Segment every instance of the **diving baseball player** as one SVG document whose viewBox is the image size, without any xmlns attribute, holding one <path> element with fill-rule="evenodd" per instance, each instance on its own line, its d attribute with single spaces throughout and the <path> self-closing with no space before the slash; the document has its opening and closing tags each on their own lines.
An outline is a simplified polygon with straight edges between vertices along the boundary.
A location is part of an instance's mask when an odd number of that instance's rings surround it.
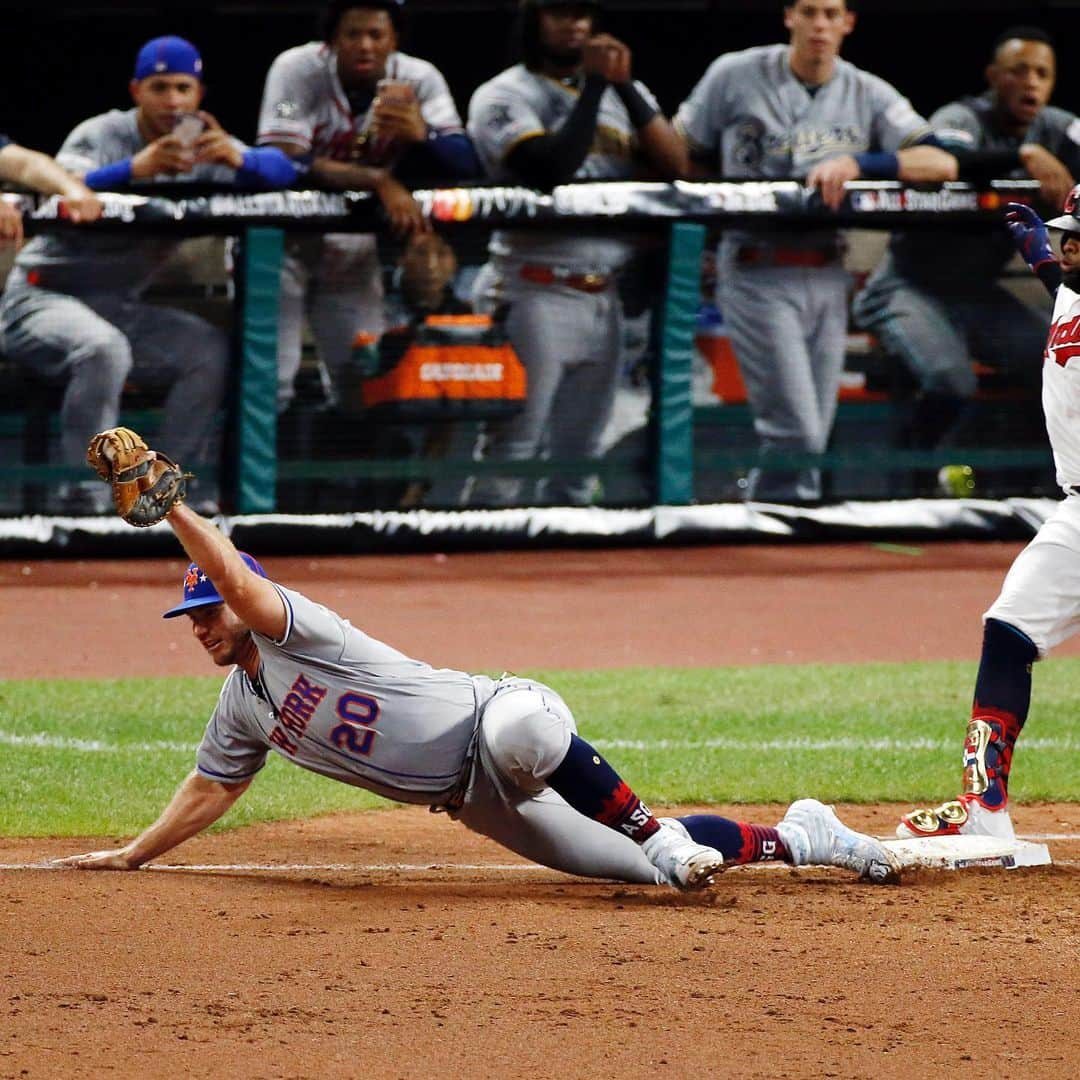
<svg viewBox="0 0 1080 1080">
<path fill-rule="evenodd" d="M 140 295 L 179 242 L 175 236 L 85 232 L 54 233 L 34 238 L 18 255 L 0 303 L 0 350 L 44 379 L 66 378 L 61 417 L 61 458 L 67 464 L 81 464 L 90 434 L 116 422 L 123 388 L 128 380 L 166 394 L 160 439 L 171 454 L 198 460 L 223 400 L 228 353 L 227 335 L 204 318 L 171 306 L 146 304 Z M 210 114 L 199 110 L 204 96 L 201 55 L 191 42 L 174 36 L 152 39 L 138 51 L 129 90 L 135 105 L 126 111 L 112 110 L 84 121 L 69 134 L 58 155 L 58 163 L 94 190 L 111 190 L 135 182 L 217 182 L 248 188 L 285 187 L 295 179 L 296 169 L 280 150 L 248 148 L 227 134 Z M 100 508 L 94 491 L 79 487 L 62 492 L 59 510 L 93 512 Z M 182 120 L 191 136 L 176 131 Z"/>
<path fill-rule="evenodd" d="M 1063 214 L 1044 224 L 1031 207 L 1009 203 L 1006 218 L 1018 250 L 1054 298 L 1051 323 L 1042 360 L 1042 402 L 1058 481 L 1066 496 L 1013 563 L 998 596 L 984 616 L 984 637 L 972 708 L 963 749 L 963 791 L 957 799 L 904 815 L 897 829 L 898 836 L 985 835 L 1007 838 L 1015 836 L 1009 813 L 1007 787 L 1015 745 L 1026 720 L 1030 704 L 1033 664 L 1080 629 L 1080 427 L 1077 423 L 1080 408 L 1080 184 L 1066 197 Z M 1060 256 L 1056 259 L 1047 229 L 1061 230 Z"/>
<path fill-rule="evenodd" d="M 519 15 L 523 60 L 476 89 L 469 106 L 468 129 L 492 181 L 548 189 L 572 180 L 633 178 L 645 167 L 672 179 L 678 174 L 680 144 L 647 88 L 632 78 L 630 50 L 611 36 L 594 32 L 600 1 L 522 0 Z M 526 408 L 512 419 L 491 426 L 484 439 L 487 460 L 531 461 L 545 451 L 554 459 L 598 458 L 617 386 L 624 323 L 615 278 L 637 250 L 633 239 L 625 234 L 588 235 L 554 230 L 498 229 L 489 244 L 490 261 L 477 278 L 473 306 L 486 312 L 509 303 L 506 331 L 528 374 Z M 471 492 L 470 504 L 499 506 L 521 500 L 522 480 L 510 475 L 479 480 Z M 555 475 L 548 479 L 545 502 L 584 505 L 593 500 L 594 478 Z"/>
<path fill-rule="evenodd" d="M 855 0 L 787 0 L 784 13 L 790 44 L 758 47 L 718 57 L 678 111 L 675 124 L 693 156 L 727 179 L 803 179 L 832 210 L 843 202 L 845 183 L 862 178 L 934 182 L 956 179 L 956 160 L 933 144 L 929 125 L 893 86 L 839 58 L 840 45 L 855 26 Z M 843 242 L 835 228 L 783 233 L 738 228 L 725 230 L 718 251 L 718 299 L 746 386 L 761 450 L 761 466 L 749 473 L 747 498 L 781 502 L 815 502 L 823 496 L 819 469 L 769 469 L 769 454 L 825 452 L 831 433 L 844 361 L 850 280 L 842 265 Z"/>
<path fill-rule="evenodd" d="M 430 227 L 404 183 L 438 179 L 444 187 L 480 176 L 480 168 L 443 75 L 430 63 L 398 50 L 404 0 L 332 0 L 325 12 L 323 40 L 288 49 L 276 58 L 267 74 L 259 118 L 258 144 L 277 146 L 296 160 L 317 185 L 336 190 L 371 190 L 378 197 L 394 231 L 403 235 Z M 383 287 L 377 241 L 373 234 L 288 234 L 282 272 L 278 332 L 279 383 L 278 406 L 282 412 L 294 396 L 294 380 L 300 365 L 303 320 L 306 313 L 323 363 L 336 386 L 358 330 L 378 336 L 383 330 Z"/>
<path fill-rule="evenodd" d="M 853 303 L 854 321 L 877 335 L 890 354 L 901 358 L 921 385 L 906 443 L 922 449 L 951 441 L 965 442 L 959 433 L 978 426 L 970 407 L 978 385 L 972 361 L 998 368 L 1020 367 L 1038 379 L 1034 358 L 1041 353 L 1049 320 L 998 284 L 1004 268 L 1015 252 L 1005 228 L 993 231 L 952 233 L 904 231 L 893 234 L 889 251 Z M 1042 200 L 1049 207 L 1060 207 L 1080 170 L 1080 119 L 1073 113 L 1049 104 L 1056 77 L 1056 53 L 1046 32 L 1035 27 L 1013 27 L 998 35 L 986 73 L 989 89 L 980 96 L 963 98 L 942 107 L 930 119 L 939 141 L 960 160 L 960 178 L 986 182 L 1005 177 L 1040 179 Z"/>
<path fill-rule="evenodd" d="M 181 504 L 183 477 L 179 466 L 157 458 L 134 432 L 121 428 L 96 435 L 87 456 L 98 473 L 112 482 L 117 509 L 139 525 L 164 515 L 192 561 L 183 579 L 183 599 L 164 616 L 188 615 L 195 638 L 217 666 L 230 669 L 189 775 L 154 825 L 120 848 L 75 856 L 61 862 L 86 869 L 133 869 L 168 851 L 222 816 L 251 783 L 271 751 L 301 767 L 401 802 L 429 805 L 527 858 L 572 874 L 696 890 L 709 884 L 725 865 L 768 859 L 847 867 L 873 882 L 895 882 L 900 872 L 894 857 L 880 842 L 843 826 L 831 809 L 812 799 L 797 800 L 774 829 L 709 815 L 659 820 L 592 747 L 578 735 L 570 708 L 554 690 L 534 680 L 510 676 L 494 679 L 428 666 L 368 636 L 327 608 L 266 578 L 258 562 L 237 550 L 216 527 Z"/>
</svg>

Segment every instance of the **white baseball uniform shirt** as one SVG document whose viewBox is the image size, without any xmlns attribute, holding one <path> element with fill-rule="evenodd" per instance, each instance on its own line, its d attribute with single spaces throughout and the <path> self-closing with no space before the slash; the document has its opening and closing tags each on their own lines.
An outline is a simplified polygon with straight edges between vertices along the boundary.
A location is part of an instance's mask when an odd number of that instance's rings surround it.
<svg viewBox="0 0 1080 1080">
<path fill-rule="evenodd" d="M 253 638 L 262 661 L 258 678 L 253 682 L 239 666 L 228 675 L 196 756 L 200 774 L 221 782 L 240 782 L 260 771 L 270 749 L 304 768 L 402 802 L 437 804 L 453 790 L 463 770 L 481 709 L 496 689 L 493 680 L 448 669 L 436 669 L 362 633 L 338 615 L 295 591 L 276 586 L 286 605 L 288 622 L 280 643 L 254 633 Z"/>
<path fill-rule="evenodd" d="M 476 90 L 469 105 L 468 130 L 487 173 L 496 183 L 520 183 L 505 163 L 508 154 L 525 139 L 560 131 L 580 95 L 575 80 L 558 80 L 533 72 L 520 64 L 502 72 Z M 573 236 L 545 230 L 499 230 L 493 234 L 490 249 L 493 255 L 524 257 L 526 261 L 556 264 L 577 271 L 607 271 L 621 266 L 634 253 L 635 243 L 625 237 Z M 594 140 L 588 154 L 575 175 L 576 180 L 607 180 L 630 179 L 635 175 L 638 137 L 624 105 L 610 85 L 601 97 Z M 640 82 L 634 83 L 638 91 L 653 108 L 659 108 L 651 92 Z"/>
<path fill-rule="evenodd" d="M 1080 426 L 1076 423 L 1080 412 L 1080 295 L 1064 284 L 1059 287 L 1055 300 L 1051 326 L 1044 355 L 1042 400 L 1048 434 L 1055 463 L 1057 482 L 1065 488 L 1080 484 Z"/>
<path fill-rule="evenodd" d="M 370 108 L 354 115 L 337 71 L 337 53 L 324 43 L 312 42 L 285 51 L 274 60 L 266 79 L 259 120 L 257 143 L 262 144 L 285 142 L 295 144 L 316 156 L 342 161 L 352 160 L 358 134 L 362 131 Z M 385 77 L 410 83 L 414 87 L 422 116 L 432 132 L 443 135 L 462 131 L 461 119 L 444 77 L 430 62 L 396 51 L 388 57 Z"/>
</svg>

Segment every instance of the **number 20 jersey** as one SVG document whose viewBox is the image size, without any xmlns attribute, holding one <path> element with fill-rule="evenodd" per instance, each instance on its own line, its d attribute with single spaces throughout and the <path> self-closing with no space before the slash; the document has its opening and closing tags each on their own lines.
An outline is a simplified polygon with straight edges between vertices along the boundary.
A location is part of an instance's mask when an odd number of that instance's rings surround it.
<svg viewBox="0 0 1080 1080">
<path fill-rule="evenodd" d="M 262 664 L 255 681 L 237 666 L 227 678 L 197 753 L 197 769 L 202 776 L 228 783 L 248 779 L 263 767 L 270 749 L 301 767 L 403 802 L 437 804 L 453 789 L 463 768 L 481 708 L 495 690 L 493 680 L 448 669 L 436 669 L 362 633 L 340 616 L 294 591 L 276 586 L 286 605 L 289 623 L 280 643 L 253 633 Z"/>
</svg>

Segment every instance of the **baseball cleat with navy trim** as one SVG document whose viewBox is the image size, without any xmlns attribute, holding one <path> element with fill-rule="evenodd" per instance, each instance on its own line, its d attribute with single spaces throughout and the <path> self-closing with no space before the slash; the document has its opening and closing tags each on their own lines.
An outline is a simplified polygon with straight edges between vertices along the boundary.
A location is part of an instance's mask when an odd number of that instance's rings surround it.
<svg viewBox="0 0 1080 1080">
<path fill-rule="evenodd" d="M 660 829 L 642 843 L 642 851 L 658 871 L 664 883 L 682 891 L 691 891 L 706 888 L 724 870 L 724 858 L 718 850 L 693 842 L 683 824 L 670 819 L 661 819 Z"/>
<path fill-rule="evenodd" d="M 795 866 L 808 865 L 838 866 L 855 871 L 861 879 L 877 884 L 898 884 L 901 877 L 901 865 L 896 855 L 875 838 L 855 831 L 842 823 L 832 807 L 813 799 L 803 799 L 792 803 L 777 829 Z"/>
<path fill-rule="evenodd" d="M 903 839 L 949 836 L 987 836 L 1003 839 L 1015 839 L 1015 833 L 1005 801 L 994 807 L 986 805 L 976 794 L 967 793 L 933 808 L 921 808 L 903 815 L 896 829 L 896 835 Z"/>
</svg>

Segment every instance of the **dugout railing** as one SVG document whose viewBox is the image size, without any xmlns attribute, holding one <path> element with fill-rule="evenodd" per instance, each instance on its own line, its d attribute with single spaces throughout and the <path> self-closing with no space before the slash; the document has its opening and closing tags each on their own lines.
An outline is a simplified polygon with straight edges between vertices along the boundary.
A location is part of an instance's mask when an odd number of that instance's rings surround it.
<svg viewBox="0 0 1080 1080">
<path fill-rule="evenodd" d="M 702 259 L 718 232 L 736 222 L 777 229 L 819 228 L 823 221 L 870 235 L 901 229 L 978 230 L 1000 228 L 1002 207 L 1008 199 L 1032 200 L 1037 184 L 1009 181 L 978 189 L 958 183 L 927 191 L 885 182 L 852 184 L 842 210 L 833 214 L 799 183 L 595 183 L 568 185 L 548 194 L 515 188 L 461 188 L 415 192 L 437 229 L 452 240 L 466 268 L 481 263 L 487 237 L 493 227 L 649 232 L 663 241 L 664 267 L 648 299 L 647 387 L 639 371 L 637 391 L 643 422 L 598 461 L 487 463 L 466 452 L 452 457 L 393 453 L 394 441 L 368 443 L 359 457 L 330 444 L 326 412 L 302 400 L 286 425 L 276 413 L 276 337 L 278 284 L 285 231 L 384 231 L 370 196 L 364 193 L 284 192 L 260 194 L 182 190 L 103 195 L 107 213 L 93 229 L 230 237 L 235 241 L 233 274 L 219 284 L 216 302 L 233 324 L 235 386 L 222 427 L 221 480 L 226 510 L 240 515 L 396 510 L 395 496 L 408 481 L 459 480 L 491 472 L 541 478 L 553 468 L 600 477 L 603 507 L 689 506 L 738 500 L 740 477 L 759 460 L 747 405 L 702 391 Z M 1045 442 L 1017 446 L 1005 423 L 995 444 L 917 451 L 896 447 L 889 434 L 906 392 L 894 362 L 865 340 L 851 374 L 863 378 L 862 392 L 842 400 L 833 441 L 826 455 L 788 455 L 770 460 L 777 468 L 819 464 L 832 478 L 837 500 L 903 498 L 906 475 L 958 463 L 1018 481 L 991 495 L 1049 495 L 1049 452 Z M 77 469 L 42 461 L 41 439 L 31 454 L 25 432 L 41 423 L 51 398 L 6 364 L 0 370 L 6 393 L 0 407 L 4 512 L 16 516 L 35 508 L 31 495 L 41 484 L 83 478 Z M 64 220 L 55 200 L 22 197 L 28 233 L 78 228 Z M 154 430 L 153 405 L 128 400 L 124 417 Z M 1007 387 L 987 390 L 1006 412 L 1012 397 Z M 354 412 L 344 422 L 359 427 L 386 422 Z M 349 505 L 361 482 L 366 504 Z M 57 416 L 45 417 L 54 432 Z"/>
</svg>

